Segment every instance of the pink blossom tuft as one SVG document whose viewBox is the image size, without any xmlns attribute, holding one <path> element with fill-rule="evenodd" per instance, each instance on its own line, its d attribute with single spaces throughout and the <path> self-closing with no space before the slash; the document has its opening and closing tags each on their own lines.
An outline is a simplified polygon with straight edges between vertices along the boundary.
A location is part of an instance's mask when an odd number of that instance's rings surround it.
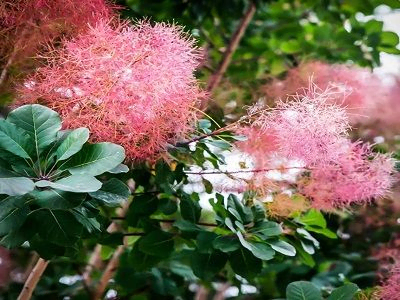
<svg viewBox="0 0 400 300">
<path fill-rule="evenodd" d="M 353 66 L 352 67 L 338 64 L 330 64 L 319 61 L 310 61 L 299 65 L 299 66 L 290 70 L 284 80 L 274 80 L 263 88 L 268 98 L 277 99 L 279 98 L 286 99 L 287 95 L 295 94 L 303 87 L 307 85 L 311 77 L 314 83 L 323 90 L 329 88 L 338 92 L 331 97 L 331 101 L 347 109 L 351 123 L 370 123 L 370 114 L 373 113 L 370 106 L 375 103 L 379 103 L 382 98 L 386 96 L 387 92 L 378 76 L 365 69 Z"/>
<path fill-rule="evenodd" d="M 141 160 L 156 158 L 160 152 L 164 151 L 168 143 L 174 143 L 186 134 L 194 122 L 196 101 L 205 94 L 200 91 L 193 73 L 198 64 L 199 56 L 193 41 L 184 35 L 180 27 L 163 24 L 152 26 L 147 22 L 141 22 L 133 26 L 126 22 L 119 23 L 116 29 L 106 21 L 101 21 L 87 32 L 70 41 L 65 41 L 62 49 L 54 52 L 48 65 L 39 69 L 37 73 L 27 81 L 21 89 L 19 104 L 41 102 L 60 112 L 64 121 L 64 127 L 71 128 L 86 126 L 91 130 L 93 141 L 112 141 L 125 147 L 128 159 Z"/>
<path fill-rule="evenodd" d="M 379 295 L 380 296 L 379 300 L 397 300 L 399 299 L 400 291 L 400 264 L 397 264 L 395 268 L 393 268 L 391 276 L 388 278 L 381 288 Z"/>
<path fill-rule="evenodd" d="M 269 134 L 274 135 L 280 148 L 279 151 L 282 156 L 293 159 L 299 159 L 310 165 L 322 162 L 328 162 L 336 159 L 344 142 L 347 137 L 347 132 L 349 128 L 348 119 L 345 111 L 340 107 L 330 102 L 332 95 L 328 89 L 323 91 L 313 86 L 303 94 L 293 97 L 293 101 L 285 102 L 280 101 L 275 108 L 263 114 L 256 120 L 256 124 L 260 124 L 264 131 Z"/>
<path fill-rule="evenodd" d="M 76 34 L 87 30 L 88 24 L 93 25 L 101 18 L 111 18 L 114 14 L 114 7 L 103 0 L 93 0 L 89 1 L 75 0 L 7 0 L 0 3 L 0 36 L 2 40 L 0 47 L 0 54 L 10 61 L 13 65 L 30 58 L 36 54 L 39 50 L 43 50 L 44 44 L 56 42 L 62 37 L 70 37 Z"/>
<path fill-rule="evenodd" d="M 394 161 L 388 157 L 381 154 L 373 154 L 369 146 L 365 144 L 353 143 L 348 145 L 347 151 L 340 152 L 336 160 L 326 164 L 319 164 L 311 168 L 309 178 L 305 178 L 298 183 L 300 191 L 311 199 L 314 207 L 327 210 L 340 207 L 345 207 L 355 203 L 359 204 L 366 203 L 375 198 L 383 197 L 392 184 L 392 179 L 391 175 L 394 170 Z"/>
</svg>

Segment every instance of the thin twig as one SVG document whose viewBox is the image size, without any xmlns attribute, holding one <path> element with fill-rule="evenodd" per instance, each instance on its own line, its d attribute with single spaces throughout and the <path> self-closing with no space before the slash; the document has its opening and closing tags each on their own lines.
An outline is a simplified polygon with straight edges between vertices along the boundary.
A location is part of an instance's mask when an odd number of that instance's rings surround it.
<svg viewBox="0 0 400 300">
<path fill-rule="evenodd" d="M 122 245 L 117 248 L 112 257 L 108 263 L 106 268 L 104 272 L 94 293 L 93 300 L 100 300 L 107 286 L 109 281 L 113 276 L 119 264 L 119 259 L 125 248 L 125 245 Z"/>
<path fill-rule="evenodd" d="M 241 39 L 250 22 L 253 17 L 256 10 L 256 7 L 253 1 L 251 1 L 247 10 L 241 20 L 228 45 L 225 52 L 221 62 L 218 67 L 216 71 L 210 78 L 207 85 L 207 90 L 210 92 L 214 90 L 218 85 L 221 80 L 223 75 L 228 67 L 231 61 L 233 55 L 235 51 L 238 46 Z"/>
<path fill-rule="evenodd" d="M 47 266 L 49 262 L 49 261 L 39 258 L 39 259 L 34 267 L 25 283 L 23 288 L 17 299 L 18 300 L 27 300 L 31 299 L 32 294 L 35 288 Z"/>
<path fill-rule="evenodd" d="M 248 173 L 256 173 L 272 171 L 276 171 L 287 170 L 296 169 L 303 170 L 301 169 L 310 170 L 310 168 L 302 167 L 284 167 L 282 168 L 269 168 L 257 169 L 245 170 L 225 171 L 218 170 L 206 171 L 208 170 L 196 172 L 192 171 L 185 171 L 185 174 L 200 175 L 225 174 L 230 175 L 228 174 Z"/>
<path fill-rule="evenodd" d="M 101 249 L 103 247 L 99 244 L 97 244 L 89 259 L 88 264 L 87 264 L 83 273 L 83 280 L 87 286 L 91 286 L 91 277 L 90 277 L 93 270 L 99 268 L 101 261 Z M 129 203 L 127 200 L 117 213 L 120 218 L 123 218 L 127 211 L 129 207 Z M 120 225 L 114 222 L 112 222 L 106 230 L 110 233 L 117 231 L 119 229 Z"/>
</svg>

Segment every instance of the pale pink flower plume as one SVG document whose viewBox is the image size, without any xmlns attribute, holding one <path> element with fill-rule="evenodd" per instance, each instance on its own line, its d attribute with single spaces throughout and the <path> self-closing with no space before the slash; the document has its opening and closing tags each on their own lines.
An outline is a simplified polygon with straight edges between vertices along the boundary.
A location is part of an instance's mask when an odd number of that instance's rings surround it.
<svg viewBox="0 0 400 300">
<path fill-rule="evenodd" d="M 288 95 L 295 94 L 305 86 L 307 86 L 311 77 L 316 85 L 323 90 L 329 88 L 338 92 L 331 99 L 331 101 L 345 108 L 349 114 L 349 119 L 351 123 L 370 123 L 373 112 L 370 105 L 378 104 L 387 94 L 387 90 L 383 85 L 379 77 L 367 69 L 354 66 L 349 66 L 337 64 L 330 64 L 320 61 L 310 61 L 301 64 L 297 67 L 289 70 L 284 80 L 276 79 L 262 88 L 268 98 L 277 99 L 286 99 Z"/>
<path fill-rule="evenodd" d="M 30 60 L 38 53 L 45 50 L 45 44 L 59 43 L 60 38 L 73 36 L 88 29 L 88 24 L 93 25 L 101 18 L 111 18 L 114 14 L 115 6 L 109 4 L 103 0 L 93 0 L 89 1 L 75 0 L 4 0 L 0 5 L 0 38 L 3 40 L 0 44 L 0 54 L 7 63 L 7 69 L 11 66 L 25 67 L 31 64 Z"/>
<path fill-rule="evenodd" d="M 347 207 L 353 204 L 360 204 L 367 203 L 373 199 L 381 198 L 385 195 L 392 185 L 392 177 L 391 175 L 394 171 L 394 162 L 389 158 L 381 154 L 374 154 L 367 144 L 353 143 L 349 144 L 348 151 L 340 153 L 336 161 L 333 161 L 327 164 L 320 164 L 311 168 L 309 177 L 304 178 L 298 182 L 299 190 L 312 200 L 313 206 L 320 209 L 329 210 L 334 208 Z"/>
<path fill-rule="evenodd" d="M 297 184 L 299 191 L 310 199 L 312 206 L 319 209 L 330 210 L 357 204 L 367 203 L 373 199 L 383 197 L 391 186 L 394 169 L 394 161 L 388 156 L 381 154 L 374 154 L 369 145 L 351 142 L 348 133 L 350 127 L 345 109 L 329 100 L 337 95 L 329 89 L 323 91 L 313 85 L 302 95 L 297 95 L 289 102 L 278 102 L 275 108 L 268 108 L 251 111 L 251 116 L 257 116 L 251 127 L 243 129 L 241 133 L 248 136 L 248 140 L 237 144 L 239 148 L 253 157 L 257 168 L 273 168 L 273 160 L 281 158 L 300 161 L 303 173 L 300 168 Z M 285 166 L 280 167 L 284 170 Z"/>
<path fill-rule="evenodd" d="M 275 136 L 279 149 L 279 155 L 292 159 L 299 159 L 303 161 L 308 165 L 335 160 L 339 154 L 345 138 L 347 138 L 349 126 L 347 115 L 344 109 L 330 102 L 331 96 L 337 93 L 332 93 L 329 89 L 321 90 L 315 86 L 311 86 L 309 90 L 305 90 L 305 94 L 294 96 L 292 100 L 288 102 L 279 101 L 274 109 L 266 112 L 259 117 L 254 123 L 258 125 L 268 134 Z"/>
<path fill-rule="evenodd" d="M 62 49 L 52 52 L 52 59 L 47 66 L 38 69 L 35 75 L 28 79 L 20 91 L 20 99 L 17 104 L 40 102 L 58 111 L 64 120 L 64 127 L 71 128 L 86 126 L 90 128 L 92 141 L 108 141 L 120 144 L 125 148 L 129 160 L 155 159 L 170 144 L 184 138 L 196 119 L 194 107 L 204 94 L 199 88 L 193 73 L 198 65 L 199 55 L 193 40 L 185 35 L 180 27 L 161 23 L 152 26 L 147 22 L 142 22 L 132 25 L 123 21 L 115 28 L 106 21 L 101 21 L 87 32 L 69 41 L 64 41 Z"/>
<path fill-rule="evenodd" d="M 399 299 L 400 291 L 400 265 L 398 262 L 397 264 L 393 269 L 391 273 L 391 275 L 384 283 L 381 287 L 380 291 L 379 292 L 380 300 L 397 300 Z"/>
</svg>

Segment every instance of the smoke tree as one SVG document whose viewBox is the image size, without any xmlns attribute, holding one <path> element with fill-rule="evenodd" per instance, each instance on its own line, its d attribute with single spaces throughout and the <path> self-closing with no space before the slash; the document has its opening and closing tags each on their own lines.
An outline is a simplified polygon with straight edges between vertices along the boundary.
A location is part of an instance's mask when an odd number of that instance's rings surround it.
<svg viewBox="0 0 400 300">
<path fill-rule="evenodd" d="M 371 13 L 378 3 L 371 1 L 369 9 L 354 5 L 330 4 L 328 14 L 324 2 L 234 1 L 228 5 L 174 1 L 145 4 L 140 1 L 129 10 L 123 9 L 124 1 L 117 4 L 101 1 L 22 1 L 0 3 L 1 65 L 1 96 L 7 103 L 7 114 L 0 122 L 0 244 L 31 260 L 19 282 L 4 290 L 5 297 L 23 299 L 75 298 L 88 299 L 222 299 L 230 297 L 229 290 L 238 291 L 234 298 L 239 300 L 246 292 L 251 299 L 284 298 L 288 300 L 307 299 L 392 299 L 400 285 L 397 260 L 382 279 L 371 284 L 362 281 L 368 272 L 352 276 L 358 252 L 346 253 L 346 234 L 354 214 L 383 206 L 396 182 L 396 156 L 362 136 L 365 128 L 379 121 L 379 130 L 396 127 L 396 117 L 383 122 L 386 108 L 378 111 L 377 97 L 387 106 L 395 102 L 398 79 L 387 88 L 379 77 L 360 67 L 338 64 L 352 58 L 362 66 L 379 64 L 379 51 L 397 53 L 398 35 L 383 31 L 379 21 L 357 21 L 356 12 Z M 248 87 L 255 90 L 252 103 L 239 112 L 226 113 L 216 104 L 230 89 L 243 97 L 242 102 L 249 104 Z M 181 21 L 210 48 L 200 48 L 195 38 L 172 20 L 177 12 L 181 12 Z M 329 53 L 338 45 L 325 43 L 334 29 L 338 42 L 346 51 Z M 155 18 L 132 21 L 121 17 L 141 11 Z M 299 63 L 301 47 L 320 58 Z M 289 34 L 281 34 L 281 26 L 302 25 Z M 222 23 L 232 31 L 225 48 L 226 31 L 218 35 Z M 364 38 L 365 48 L 355 42 Z M 256 87 L 249 78 L 261 80 Z M 156 22 L 170 16 L 169 22 Z M 350 21 L 351 30 L 342 26 Z M 310 35 L 323 39 L 301 38 Z M 340 22 L 328 21 L 340 16 Z M 371 116 L 366 122 L 361 114 Z"/>
</svg>

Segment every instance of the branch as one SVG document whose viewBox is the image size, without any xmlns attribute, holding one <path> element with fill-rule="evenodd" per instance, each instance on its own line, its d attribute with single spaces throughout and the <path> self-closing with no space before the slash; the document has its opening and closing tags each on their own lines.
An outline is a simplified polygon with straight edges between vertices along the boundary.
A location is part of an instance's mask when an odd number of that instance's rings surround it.
<svg viewBox="0 0 400 300">
<path fill-rule="evenodd" d="M 31 299 L 32 294 L 43 273 L 48 265 L 49 261 L 39 258 L 39 259 L 36 264 L 25 283 L 23 288 L 20 294 L 17 299 L 18 300 L 27 300 Z"/>
<path fill-rule="evenodd" d="M 99 268 L 99 266 L 101 262 L 101 250 L 102 246 L 98 243 L 95 247 L 94 251 L 92 253 L 83 273 L 83 282 L 84 280 L 86 286 L 90 286 L 91 284 L 91 279 L 90 277 L 92 272 L 95 268 Z M 129 207 L 129 203 L 127 200 L 119 210 L 117 214 L 118 214 L 118 218 L 123 218 L 125 215 Z M 119 224 L 112 222 L 106 230 L 110 233 L 117 231 L 119 228 Z"/>
<path fill-rule="evenodd" d="M 108 263 L 106 269 L 105 269 L 103 274 L 95 291 L 94 294 L 93 300 L 97 300 L 101 298 L 107 286 L 109 281 L 113 276 L 119 264 L 119 259 L 125 248 L 125 245 L 122 245 L 117 248 L 112 257 Z"/>
<path fill-rule="evenodd" d="M 272 171 L 281 171 L 286 170 L 297 169 L 301 170 L 303 169 L 307 170 L 311 170 L 311 168 L 303 167 L 284 167 L 282 168 L 268 168 L 258 169 L 246 170 L 226 171 L 216 170 L 206 171 L 208 170 L 196 172 L 190 171 L 185 171 L 185 174 L 200 175 L 225 174 L 230 175 L 228 174 L 248 173 L 256 173 Z"/>
<path fill-rule="evenodd" d="M 216 88 L 221 80 L 223 75 L 228 67 L 231 61 L 233 54 L 238 46 L 241 39 L 250 22 L 253 17 L 256 10 L 256 7 L 253 1 L 251 1 L 247 10 L 241 20 L 230 41 L 225 52 L 221 62 L 218 67 L 216 71 L 210 78 L 207 85 L 207 89 L 210 93 Z"/>
</svg>

